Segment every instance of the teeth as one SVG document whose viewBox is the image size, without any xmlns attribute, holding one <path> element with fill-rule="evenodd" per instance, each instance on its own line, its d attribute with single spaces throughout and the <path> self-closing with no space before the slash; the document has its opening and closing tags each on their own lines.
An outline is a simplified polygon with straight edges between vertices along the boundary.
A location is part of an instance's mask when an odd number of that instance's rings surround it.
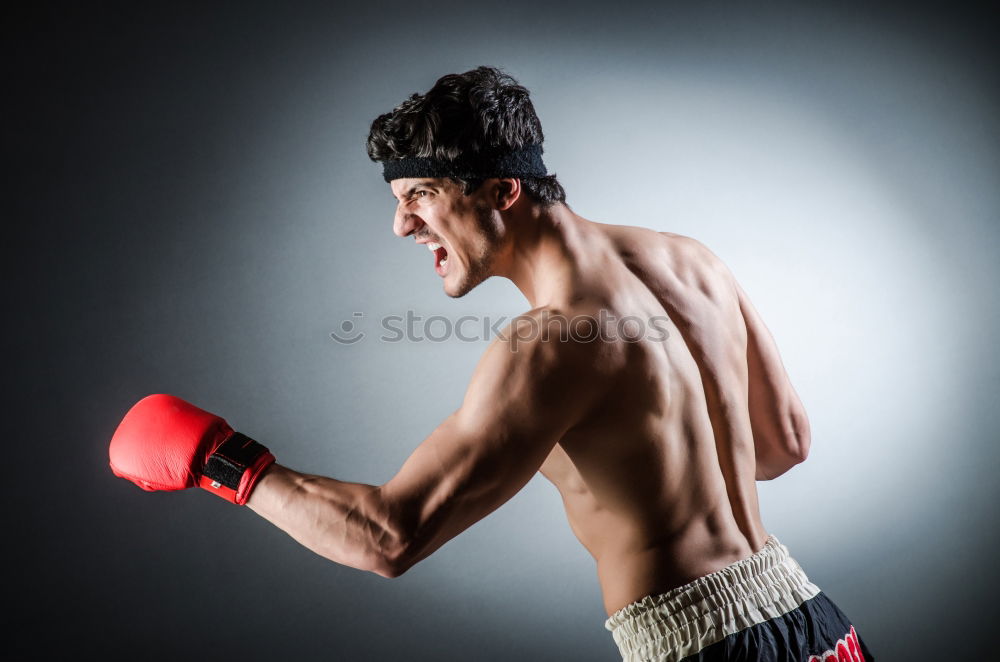
<svg viewBox="0 0 1000 662">
<path fill-rule="evenodd" d="M 439 261 L 439 266 L 443 268 L 447 265 L 447 263 L 448 259 L 446 258 L 443 259 Z"/>
<path fill-rule="evenodd" d="M 432 242 L 429 242 L 427 245 L 430 251 L 432 252 L 440 248 L 441 248 L 441 244 Z"/>
</svg>

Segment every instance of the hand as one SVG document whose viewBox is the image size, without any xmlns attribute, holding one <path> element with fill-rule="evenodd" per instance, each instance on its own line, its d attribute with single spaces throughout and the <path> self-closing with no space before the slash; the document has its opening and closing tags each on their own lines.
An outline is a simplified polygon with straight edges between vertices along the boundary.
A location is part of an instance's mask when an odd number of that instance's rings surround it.
<svg viewBox="0 0 1000 662">
<path fill-rule="evenodd" d="M 114 474 L 129 480 L 145 490 L 178 490 L 193 487 L 202 487 L 238 505 L 244 505 L 256 483 L 275 459 L 266 447 L 231 428 L 225 420 L 174 396 L 157 394 L 144 397 L 128 411 L 113 436 L 109 450 L 110 464 Z"/>
</svg>

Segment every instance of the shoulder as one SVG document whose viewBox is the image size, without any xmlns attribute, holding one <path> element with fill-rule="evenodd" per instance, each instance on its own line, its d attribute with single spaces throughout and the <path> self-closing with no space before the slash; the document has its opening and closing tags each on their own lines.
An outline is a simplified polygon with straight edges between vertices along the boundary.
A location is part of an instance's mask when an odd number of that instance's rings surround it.
<svg viewBox="0 0 1000 662">
<path fill-rule="evenodd" d="M 696 259 L 707 262 L 718 258 L 704 243 L 690 236 L 669 232 L 662 231 L 658 233 L 673 250 L 691 259 Z"/>
<path fill-rule="evenodd" d="M 650 260 L 674 270 L 683 271 L 705 267 L 716 268 L 723 263 L 721 259 L 702 242 L 690 236 L 638 226 L 616 226 L 604 225 L 603 229 L 620 254 L 629 261 L 637 261 Z"/>
<path fill-rule="evenodd" d="M 612 371 L 621 350 L 622 339 L 611 332 L 615 321 L 614 316 L 598 302 L 588 301 L 571 306 L 542 306 L 518 315 L 500 332 L 486 352 L 499 364 L 505 364 L 513 370 L 520 369 L 530 370 L 535 380 L 577 381 L 598 379 Z"/>
<path fill-rule="evenodd" d="M 579 332 L 573 332 L 573 326 L 586 324 L 579 310 L 571 311 L 539 307 L 513 319 L 488 346 L 476 368 L 462 407 L 465 419 L 479 422 L 501 418 L 514 428 L 534 428 L 552 426 L 561 430 L 573 425 L 607 390 L 610 381 L 607 377 L 612 362 L 607 359 L 609 347 L 606 343 L 590 341 Z"/>
<path fill-rule="evenodd" d="M 734 284 L 735 280 L 731 271 L 724 261 L 704 243 L 690 236 L 667 232 L 658 232 L 668 244 L 670 253 L 675 257 L 678 266 L 699 272 L 730 284 Z"/>
</svg>

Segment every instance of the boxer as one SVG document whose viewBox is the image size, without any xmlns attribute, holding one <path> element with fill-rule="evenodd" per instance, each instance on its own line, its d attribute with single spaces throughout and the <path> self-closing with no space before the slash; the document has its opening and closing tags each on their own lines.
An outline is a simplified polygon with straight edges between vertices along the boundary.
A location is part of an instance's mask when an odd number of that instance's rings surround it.
<svg viewBox="0 0 1000 662">
<path fill-rule="evenodd" d="M 482 354 L 461 404 L 414 451 L 388 483 L 373 486 L 302 473 L 280 465 L 262 443 L 232 429 L 225 420 L 171 395 L 146 396 L 127 413 L 110 443 L 112 471 L 150 491 L 201 487 L 255 511 L 310 549 L 335 562 L 391 578 L 399 576 L 508 500 L 539 471 L 558 488 L 572 531 L 595 560 L 610 632 L 624 660 L 873 660 L 852 622 L 808 577 L 784 545 L 763 526 L 755 481 L 776 479 L 808 457 L 810 424 L 766 326 L 728 267 L 702 243 L 685 235 L 587 220 L 566 205 L 564 188 L 543 163 L 543 132 L 526 89 L 495 67 L 444 76 L 425 94 L 415 94 L 372 122 L 366 148 L 395 197 L 394 233 L 430 250 L 445 294 L 460 298 L 492 275 L 511 279 L 532 307 L 508 325 Z"/>
</svg>

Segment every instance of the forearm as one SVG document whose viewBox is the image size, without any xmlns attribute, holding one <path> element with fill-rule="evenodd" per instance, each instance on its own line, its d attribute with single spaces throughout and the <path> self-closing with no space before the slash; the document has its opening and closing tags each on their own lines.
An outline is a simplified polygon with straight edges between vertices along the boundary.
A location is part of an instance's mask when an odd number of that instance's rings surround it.
<svg viewBox="0 0 1000 662">
<path fill-rule="evenodd" d="M 335 562 L 388 577 L 396 576 L 395 563 L 402 542 L 390 523 L 390 514 L 381 499 L 379 487 L 363 484 L 343 482 L 330 478 L 299 473 L 275 463 L 257 484 L 247 503 L 250 508 L 309 549 Z"/>
</svg>

